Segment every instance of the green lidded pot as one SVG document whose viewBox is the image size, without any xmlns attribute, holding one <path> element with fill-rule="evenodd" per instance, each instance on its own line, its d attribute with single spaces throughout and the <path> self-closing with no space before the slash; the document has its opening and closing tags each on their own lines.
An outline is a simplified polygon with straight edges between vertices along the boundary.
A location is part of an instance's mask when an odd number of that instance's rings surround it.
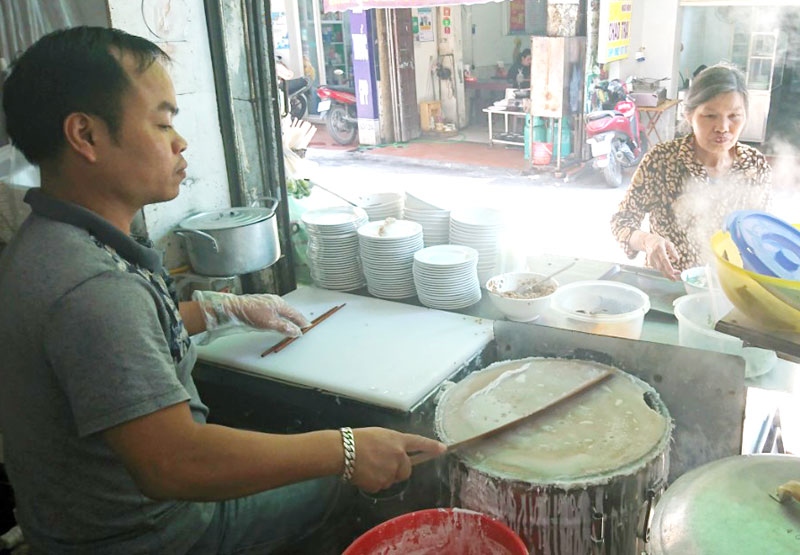
<svg viewBox="0 0 800 555">
<path fill-rule="evenodd" d="M 655 508 L 650 528 L 650 538 L 647 552 L 651 555 L 710 555 L 725 554 L 748 555 L 792 555 L 800 553 L 800 503 L 790 498 L 782 504 L 770 496 L 784 483 L 800 479 L 800 456 L 759 454 L 727 457 L 696 468 L 679 477 L 664 493 Z"/>
</svg>

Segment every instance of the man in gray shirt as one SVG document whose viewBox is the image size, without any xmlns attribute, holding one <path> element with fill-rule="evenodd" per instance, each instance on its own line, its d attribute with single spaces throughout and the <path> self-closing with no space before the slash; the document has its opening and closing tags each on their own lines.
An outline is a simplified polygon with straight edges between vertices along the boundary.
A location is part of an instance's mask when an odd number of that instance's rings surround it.
<svg viewBox="0 0 800 555">
<path fill-rule="evenodd" d="M 270 553 L 318 524 L 335 499 L 340 476 L 367 491 L 381 490 L 411 475 L 410 452 L 442 453 L 445 446 L 430 439 L 379 428 L 330 430 L 281 436 L 206 424 L 206 411 L 190 374 L 196 358 L 190 335 L 231 320 L 296 336 L 306 319 L 274 295 L 223 296 L 178 304 L 158 252 L 147 242 L 130 236 L 131 221 L 143 206 L 176 198 L 187 167 L 182 154 L 188 144 L 171 125 L 178 105 L 165 65 L 169 58 L 153 43 L 117 30 L 81 27 L 58 31 L 41 39 L 16 62 L 5 85 L 3 102 L 8 132 L 15 146 L 41 170 L 42 184 L 25 197 L 33 212 L 0 257 L 0 337 L 4 351 L 0 374 L 0 426 L 3 430 L 7 471 L 16 494 L 19 523 L 33 549 L 47 553 Z"/>
</svg>

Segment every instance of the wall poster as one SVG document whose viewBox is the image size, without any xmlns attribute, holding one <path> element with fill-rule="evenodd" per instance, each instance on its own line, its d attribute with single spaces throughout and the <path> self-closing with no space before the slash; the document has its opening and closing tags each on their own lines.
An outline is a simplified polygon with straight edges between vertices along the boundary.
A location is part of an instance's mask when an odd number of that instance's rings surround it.
<svg viewBox="0 0 800 555">
<path fill-rule="evenodd" d="M 514 34 L 524 33 L 526 29 L 525 22 L 526 22 L 525 11 L 525 0 L 510 0 L 508 5 L 509 11 L 509 33 Z"/>
<path fill-rule="evenodd" d="M 597 62 L 605 63 L 629 57 L 631 13 L 633 0 L 600 0 L 599 29 Z"/>
<path fill-rule="evenodd" d="M 418 8 L 417 12 L 418 22 L 418 30 L 416 34 L 416 40 L 419 42 L 430 42 L 434 40 L 433 27 L 433 17 L 432 8 L 428 7 Z"/>
</svg>

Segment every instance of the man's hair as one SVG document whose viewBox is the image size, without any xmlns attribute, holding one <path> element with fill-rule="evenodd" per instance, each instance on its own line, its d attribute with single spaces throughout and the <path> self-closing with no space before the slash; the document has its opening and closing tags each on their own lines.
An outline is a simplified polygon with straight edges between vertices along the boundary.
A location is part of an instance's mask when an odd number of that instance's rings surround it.
<svg viewBox="0 0 800 555">
<path fill-rule="evenodd" d="M 116 29 L 83 26 L 55 31 L 41 38 L 16 60 L 4 85 L 3 102 L 7 132 L 12 142 L 24 155 L 29 162 L 36 164 L 57 158 L 65 145 L 63 124 L 69 113 L 81 112 L 97 116 L 107 124 L 112 137 L 116 139 L 122 117 L 122 99 L 131 84 L 129 78 L 121 63 L 123 53 L 131 54 L 136 62 L 136 71 L 141 73 L 158 60 L 169 61 L 168 55 L 152 42 Z"/>
<path fill-rule="evenodd" d="M 526 48 L 520 52 L 520 60 L 528 56 L 531 56 L 531 50 L 528 48 Z"/>
</svg>

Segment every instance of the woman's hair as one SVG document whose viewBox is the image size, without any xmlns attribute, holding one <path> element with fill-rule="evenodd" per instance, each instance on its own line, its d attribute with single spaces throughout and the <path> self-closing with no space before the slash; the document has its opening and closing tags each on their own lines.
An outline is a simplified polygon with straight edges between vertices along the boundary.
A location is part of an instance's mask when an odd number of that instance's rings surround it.
<svg viewBox="0 0 800 555">
<path fill-rule="evenodd" d="M 135 71 L 142 72 L 157 60 L 167 61 L 168 57 L 157 45 L 143 38 L 131 35 L 119 30 L 99 27 L 74 27 L 53 32 L 41 38 L 16 60 L 4 85 L 3 106 L 8 134 L 13 143 L 31 163 L 38 164 L 58 156 L 65 143 L 62 126 L 66 117 L 75 112 L 83 112 L 103 118 L 114 138 L 122 121 L 122 99 L 131 84 L 129 78 L 119 59 L 124 54 L 131 54 L 136 62 Z"/>
<path fill-rule="evenodd" d="M 683 112 L 685 116 L 690 116 L 698 106 L 707 102 L 721 94 L 735 92 L 742 95 L 746 114 L 748 110 L 748 93 L 745 78 L 741 71 L 736 67 L 723 64 L 718 64 L 704 69 L 694 77 L 691 85 L 683 101 Z"/>
</svg>

